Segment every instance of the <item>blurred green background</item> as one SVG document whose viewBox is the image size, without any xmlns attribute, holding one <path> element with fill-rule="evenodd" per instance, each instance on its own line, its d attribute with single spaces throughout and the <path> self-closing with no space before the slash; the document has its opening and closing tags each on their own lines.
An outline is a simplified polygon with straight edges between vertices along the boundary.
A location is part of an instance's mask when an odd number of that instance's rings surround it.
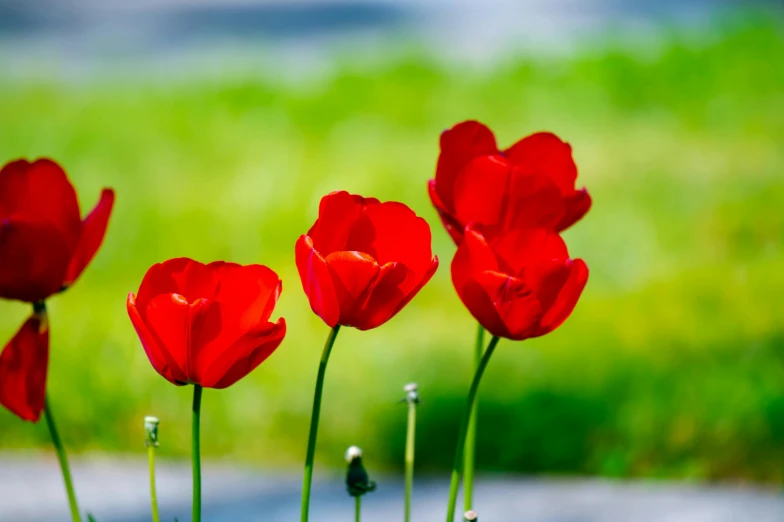
<svg viewBox="0 0 784 522">
<path fill-rule="evenodd" d="M 117 203 L 104 247 L 76 286 L 51 300 L 52 347 L 49 389 L 64 439 L 73 452 L 124 452 L 143 458 L 143 415 L 161 416 L 162 456 L 188 455 L 191 389 L 172 386 L 152 370 L 127 317 L 124 303 L 151 264 L 176 256 L 266 264 L 281 274 L 285 287 L 275 314 L 286 317 L 290 332 L 276 354 L 236 387 L 204 393 L 202 449 L 206 456 L 255 463 L 268 469 L 299 469 L 303 461 L 315 374 L 327 328 L 309 309 L 293 262 L 293 244 L 315 219 L 320 196 L 339 189 L 407 203 L 430 222 L 441 268 L 420 295 L 390 323 L 372 332 L 342 331 L 329 366 L 317 459 L 320 467 L 342 466 L 342 453 L 350 443 L 362 446 L 373 469 L 401 469 L 406 407 L 398 405 L 405 382 L 418 381 L 424 401 L 419 414 L 418 463 L 424 472 L 448 469 L 470 373 L 475 325 L 451 287 L 448 268 L 454 249 L 429 203 L 425 182 L 433 175 L 440 131 L 464 119 L 478 119 L 493 127 L 502 146 L 537 130 L 552 130 L 572 144 L 581 177 L 595 200 L 590 214 L 565 235 L 572 255 L 586 259 L 592 274 L 582 300 L 566 325 L 545 338 L 519 343 L 503 341 L 489 368 L 481 393 L 478 463 L 479 471 L 743 480 L 782 482 L 784 472 L 784 134 L 784 27 L 774 16 L 735 14 L 713 23 L 698 40 L 689 31 L 665 31 L 653 46 L 638 48 L 607 40 L 572 54 L 534 58 L 529 52 L 485 66 L 459 65 L 410 49 L 370 65 L 343 60 L 328 75 L 296 82 L 269 72 L 165 81 L 97 74 L 77 81 L 7 76 L 0 79 L 0 160 L 51 155 L 65 167 L 78 190 L 84 212 L 93 206 L 103 185 L 116 188 Z M 0 410 L 0 448 L 50 450 L 46 426 L 25 423 Z M 9 339 L 30 311 L 20 303 L 0 302 L 0 339 Z"/>
</svg>

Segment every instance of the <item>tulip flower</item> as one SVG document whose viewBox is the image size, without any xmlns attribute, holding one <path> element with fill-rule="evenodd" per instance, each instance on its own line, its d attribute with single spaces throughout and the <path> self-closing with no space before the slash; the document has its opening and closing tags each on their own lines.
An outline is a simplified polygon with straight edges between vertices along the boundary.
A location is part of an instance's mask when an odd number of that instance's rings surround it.
<svg viewBox="0 0 784 522">
<path fill-rule="evenodd" d="M 438 266 L 438 260 L 432 253 L 430 225 L 402 203 L 378 201 L 341 191 L 329 194 L 321 199 L 318 218 L 307 234 L 300 237 L 295 246 L 296 263 L 303 286 L 313 312 L 332 328 L 322 353 L 316 384 L 303 482 L 301 522 L 307 522 L 313 467 L 322 393 L 327 363 L 340 326 L 351 326 L 361 330 L 376 328 L 395 316 L 431 278 Z"/>
<path fill-rule="evenodd" d="M 8 163 L 0 171 L 0 298 L 20 300 L 32 303 L 42 300 L 73 284 L 95 255 L 103 240 L 114 201 L 114 191 L 105 188 L 96 207 L 82 221 L 75 190 L 61 167 L 50 159 L 39 159 L 31 163 L 23 159 Z"/>
<path fill-rule="evenodd" d="M 493 337 L 479 362 L 468 394 L 466 407 L 460 429 L 453 467 L 447 516 L 447 522 L 453 522 L 469 423 L 475 404 L 480 381 L 500 338 L 519 340 L 541 336 L 553 331 L 567 319 L 574 309 L 587 281 L 588 271 L 586 264 L 580 259 L 570 260 L 566 246 L 558 234 L 546 229 L 518 229 L 495 234 L 484 234 L 482 227 L 471 224 L 466 227 L 464 239 L 459 245 L 451 266 L 453 283 L 461 300 L 475 318 Z"/>
<path fill-rule="evenodd" d="M 318 219 L 308 233 L 300 237 L 296 245 L 296 263 L 303 286 L 313 311 L 330 327 L 338 325 L 351 326 L 364 330 L 375 328 L 389 320 L 403 308 L 431 278 L 438 266 L 438 259 L 432 255 L 430 228 L 427 222 L 402 203 L 392 202 L 381 203 L 373 198 L 365 198 L 345 192 L 334 192 L 321 199 Z"/>
<path fill-rule="evenodd" d="M 477 321 L 494 336 L 517 340 L 540 336 L 552 331 L 565 321 L 572 312 L 587 281 L 588 269 L 582 259 L 570 260 L 566 246 L 558 234 L 542 229 L 516 230 L 488 239 L 476 228 L 469 226 L 452 262 L 452 279 L 460 299 Z"/>
<path fill-rule="evenodd" d="M 201 521 L 200 415 L 202 388 L 227 388 L 250 373 L 277 349 L 286 334 L 286 324 L 283 317 L 273 324 L 270 319 L 283 285 L 276 273 L 262 265 L 242 265 L 217 261 L 206 265 L 187 258 L 176 258 L 152 266 L 143 278 L 138 294 L 128 294 L 127 311 L 153 368 L 168 381 L 176 385 L 194 384 L 192 438 L 193 476 L 193 522 Z"/>
<path fill-rule="evenodd" d="M 522 139 L 506 150 L 499 150 L 492 131 L 477 121 L 465 121 L 442 133 L 435 178 L 429 181 L 429 195 L 446 229 L 457 245 L 462 241 L 465 226 L 472 222 L 502 228 L 544 227 L 559 232 L 565 230 L 584 216 L 591 206 L 591 199 L 586 189 L 575 190 L 577 171 L 570 145 L 551 133 L 539 132 Z"/>
<path fill-rule="evenodd" d="M 75 522 L 81 519 L 71 478 L 66 453 L 60 440 L 46 393 L 49 352 L 49 334 L 45 299 L 65 289 L 73 284 L 96 254 L 103 240 L 114 203 L 114 192 L 110 189 L 104 189 L 95 208 L 82 220 L 75 190 L 61 167 L 51 159 L 39 159 L 32 162 L 22 159 L 6 163 L 0 170 L 0 298 L 33 303 L 33 313 L 0 354 L 0 403 L 23 420 L 38 422 L 43 411 L 60 462 L 72 517 Z"/>
</svg>

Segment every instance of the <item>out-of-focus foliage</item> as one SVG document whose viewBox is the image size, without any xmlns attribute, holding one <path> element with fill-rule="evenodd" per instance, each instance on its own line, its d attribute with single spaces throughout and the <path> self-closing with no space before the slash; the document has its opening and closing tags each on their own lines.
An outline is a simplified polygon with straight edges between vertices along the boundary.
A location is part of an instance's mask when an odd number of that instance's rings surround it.
<svg viewBox="0 0 784 522">
<path fill-rule="evenodd" d="M 784 88 L 784 26 L 758 19 L 721 26 L 699 40 L 674 33 L 645 52 L 610 46 L 568 58 L 539 60 L 523 57 L 483 69 L 446 65 L 415 54 L 368 68 L 341 64 L 326 78 L 293 84 L 277 80 L 275 73 L 218 79 L 157 82 L 102 77 L 63 83 L 0 79 L 0 160 L 50 155 L 65 165 L 87 209 L 104 185 L 114 186 L 119 199 L 103 250 L 75 286 L 51 302 L 52 347 L 50 391 L 67 445 L 75 450 L 143 452 L 142 416 L 161 416 L 161 455 L 185 455 L 189 450 L 190 388 L 175 388 L 152 371 L 126 315 L 125 295 L 136 290 L 148 265 L 175 256 L 266 263 L 281 274 L 285 286 L 277 311 L 288 319 L 289 335 L 277 353 L 248 378 L 229 390 L 204 392 L 202 452 L 274 466 L 301 465 L 318 358 L 327 329 L 310 311 L 294 267 L 293 244 L 315 219 L 319 197 L 336 188 L 405 202 L 430 221 L 442 268 L 406 310 L 384 327 L 364 333 L 343 329 L 328 371 L 318 452 L 319 465 L 340 466 L 344 447 L 360 443 L 375 468 L 402 466 L 405 408 L 398 405 L 404 382 L 418 381 L 424 401 L 419 412 L 418 464 L 432 470 L 448 467 L 469 378 L 475 325 L 451 289 L 448 266 L 454 249 L 429 204 L 425 186 L 433 174 L 440 131 L 462 119 L 477 118 L 495 128 L 502 146 L 532 131 L 551 129 L 572 143 L 581 178 L 594 197 L 594 210 L 565 235 L 572 254 L 585 258 L 592 272 L 584 297 L 570 320 L 552 336 L 523 343 L 502 342 L 482 388 L 478 461 L 480 470 L 783 480 L 784 467 Z M 46 427 L 22 423 L 0 411 L 0 448 L 48 447 Z M 9 339 L 29 311 L 19 303 L 1 303 L 0 340 Z"/>
</svg>

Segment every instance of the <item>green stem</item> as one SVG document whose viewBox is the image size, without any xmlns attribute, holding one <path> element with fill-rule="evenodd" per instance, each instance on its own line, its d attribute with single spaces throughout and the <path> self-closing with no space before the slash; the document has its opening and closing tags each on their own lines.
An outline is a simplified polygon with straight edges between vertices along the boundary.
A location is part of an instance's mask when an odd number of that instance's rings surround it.
<svg viewBox="0 0 784 522">
<path fill-rule="evenodd" d="M 478 400 L 477 398 L 472 409 L 468 427 L 468 431 L 464 451 L 464 462 L 463 466 L 464 474 L 463 480 L 464 494 L 464 511 L 470 511 L 472 508 L 476 445 L 477 431 L 477 418 Z M 484 329 L 482 325 L 478 323 L 475 346 L 474 363 L 475 372 L 481 361 L 484 344 L 483 340 L 484 336 Z"/>
<path fill-rule="evenodd" d="M 405 522 L 409 522 L 411 515 L 411 503 L 413 486 L 415 447 L 416 408 L 416 401 L 409 399 L 408 406 L 408 418 L 405 457 L 405 503 L 404 518 Z"/>
<path fill-rule="evenodd" d="M 314 397 L 308 443 L 303 480 L 303 484 L 301 506 L 301 522 L 308 522 L 310 495 L 313 471 L 313 466 L 320 413 L 321 402 L 326 369 L 330 354 L 341 325 L 336 325 L 330 332 L 327 338 L 323 351 L 318 372 Z"/>
<path fill-rule="evenodd" d="M 148 448 L 149 476 L 151 501 L 152 519 L 153 522 L 159 522 L 160 520 L 159 516 L 157 498 L 155 476 L 155 446 L 149 443 Z"/>
<path fill-rule="evenodd" d="M 457 501 L 457 497 L 463 460 L 463 452 L 465 445 L 469 420 L 474 406 L 479 385 L 484 372 L 489 361 L 499 341 L 499 337 L 493 336 L 476 370 L 467 398 L 466 408 L 461 422 L 451 477 L 449 501 L 447 515 L 447 522 L 453 522 L 455 514 Z"/>
<path fill-rule="evenodd" d="M 200 415 L 202 392 L 202 387 L 197 384 L 194 387 L 192 414 L 192 459 L 193 481 L 192 518 L 192 522 L 201 522 L 201 475 L 200 452 Z"/>
<path fill-rule="evenodd" d="M 361 495 L 357 495 L 355 498 L 355 522 L 360 522 L 361 518 Z"/>
<path fill-rule="evenodd" d="M 53 444 L 55 448 L 61 469 L 69 503 L 70 510 L 73 522 L 81 522 L 80 512 L 78 506 L 66 452 L 59 435 L 51 409 L 48 395 L 45 399 L 44 413 Z"/>
</svg>

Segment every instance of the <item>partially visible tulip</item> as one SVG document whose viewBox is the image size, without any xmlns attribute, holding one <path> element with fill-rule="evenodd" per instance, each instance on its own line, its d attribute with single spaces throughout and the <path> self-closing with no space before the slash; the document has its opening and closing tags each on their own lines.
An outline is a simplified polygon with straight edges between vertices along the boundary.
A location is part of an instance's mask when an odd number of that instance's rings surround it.
<svg viewBox="0 0 784 522">
<path fill-rule="evenodd" d="M 49 332 L 48 321 L 45 309 L 35 311 L 16 334 L 8 343 L 0 356 L 0 403 L 21 419 L 34 422 L 39 420 L 45 404 L 45 393 L 49 354 Z"/>
<path fill-rule="evenodd" d="M 430 197 L 446 229 L 457 245 L 462 241 L 465 226 L 472 222 L 497 228 L 516 228 L 543 227 L 559 232 L 565 230 L 584 216 L 591 206 L 591 199 L 586 189 L 575 190 L 577 171 L 570 145 L 551 133 L 539 132 L 522 139 L 506 150 L 499 149 L 492 131 L 477 121 L 465 121 L 442 133 L 435 179 L 430 180 L 428 185 Z"/>
<path fill-rule="evenodd" d="M 571 314 L 587 282 L 588 268 L 581 259 L 570 260 L 566 246 L 559 235 L 545 229 L 512 230 L 500 235 L 485 237 L 478 227 L 469 226 L 452 262 L 452 279 L 460 299 L 478 322 L 494 336 L 518 340 L 545 335 L 560 326 Z"/>
<path fill-rule="evenodd" d="M 296 262 L 303 287 L 313 311 L 328 325 L 333 328 L 337 325 L 352 326 L 362 330 L 376 328 L 396 315 L 419 291 L 431 278 L 438 266 L 438 259 L 432 255 L 430 226 L 403 203 L 391 202 L 380 203 L 376 198 L 365 198 L 342 191 L 329 194 L 321 200 L 318 219 L 308 233 L 300 237 L 296 245 Z"/>
<path fill-rule="evenodd" d="M 103 240 L 114 202 L 114 191 L 105 188 L 96 207 L 82 220 L 75 190 L 61 167 L 51 159 L 39 159 L 33 162 L 21 159 L 6 164 L 0 171 L 0 298 L 20 300 L 33 303 L 40 301 L 73 284 L 95 255 Z"/>
<path fill-rule="evenodd" d="M 283 317 L 273 324 L 270 318 L 281 291 L 282 284 L 277 274 L 265 266 L 215 262 L 206 265 L 186 258 L 177 258 L 152 266 L 144 277 L 137 295 L 129 294 L 127 301 L 128 314 L 152 365 L 157 372 L 175 385 L 195 384 L 210 388 L 226 388 L 251 372 L 276 350 L 285 336 L 286 324 Z"/>
</svg>

